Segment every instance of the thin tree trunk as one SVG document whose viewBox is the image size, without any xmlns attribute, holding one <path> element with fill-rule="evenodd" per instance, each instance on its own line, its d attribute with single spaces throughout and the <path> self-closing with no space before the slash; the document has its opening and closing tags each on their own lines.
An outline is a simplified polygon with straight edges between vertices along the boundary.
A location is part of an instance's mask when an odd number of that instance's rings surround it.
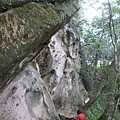
<svg viewBox="0 0 120 120">
<path fill-rule="evenodd" d="M 117 88 L 118 88 L 119 76 L 119 71 L 120 65 L 119 67 L 120 55 L 115 53 L 118 53 L 118 49 L 116 44 L 117 38 L 115 31 L 114 25 L 112 17 L 112 13 L 111 6 L 109 0 L 108 0 L 109 12 L 110 15 L 109 20 L 110 36 L 112 40 L 112 42 L 114 49 L 114 57 L 115 61 L 114 70 L 114 75 L 112 79 L 113 79 L 113 84 L 111 88 L 111 91 L 112 95 L 109 94 L 109 95 L 108 99 L 109 98 L 105 109 L 103 113 L 99 118 L 98 120 L 104 120 L 102 119 L 108 120 L 112 120 L 113 118 L 116 107 L 119 97 L 118 96 L 116 100 L 116 96 L 115 93 L 118 92 L 119 92 Z"/>
</svg>

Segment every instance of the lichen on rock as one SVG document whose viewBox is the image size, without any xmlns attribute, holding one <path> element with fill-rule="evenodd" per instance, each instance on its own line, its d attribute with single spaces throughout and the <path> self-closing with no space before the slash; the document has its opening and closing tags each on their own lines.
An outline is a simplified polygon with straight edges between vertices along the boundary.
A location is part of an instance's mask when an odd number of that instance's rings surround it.
<svg viewBox="0 0 120 120">
<path fill-rule="evenodd" d="M 0 39 L 1 37 L 0 46 L 0 60 L 1 58 L 0 65 L 0 73 L 1 71 L 0 78 L 0 89 L 1 89 L 8 83 L 9 83 L 11 78 L 15 75 L 34 58 L 41 49 L 49 43 L 49 38 L 59 30 L 61 26 L 62 26 L 67 23 L 70 18 L 79 8 L 78 9 L 75 7 L 71 5 L 73 9 L 70 14 L 69 14 L 63 10 L 64 6 L 58 7 L 49 5 L 49 4 L 46 5 L 42 3 L 30 2 L 20 7 L 12 8 L 9 10 L 0 14 Z M 24 63 L 19 69 L 19 67 L 21 64 L 21 62 Z M 64 18 L 62 17 L 63 16 L 65 16 Z M 61 13 L 62 11 L 62 16 Z"/>
<path fill-rule="evenodd" d="M 20 120 L 59 120 L 62 118 L 58 115 L 68 118 L 76 117 L 76 111 L 80 106 L 84 105 L 85 96 L 87 92 L 81 78 L 79 73 L 81 68 L 81 65 L 79 40 L 76 36 L 76 34 L 72 27 L 70 23 L 65 25 L 75 13 L 79 8 L 77 5 L 77 1 L 71 1 L 72 4 L 66 3 L 61 0 L 64 3 L 59 4 L 60 1 L 58 0 L 57 6 L 49 4 L 46 5 L 42 3 L 38 2 L 30 2 L 26 4 L 21 7 L 13 8 L 5 12 L 0 14 L 0 39 L 3 41 L 0 41 L 0 70 L 1 74 L 0 79 L 0 88 L 5 87 L 4 89 L 1 89 L 0 96 L 0 120 L 14 120 L 12 119 Z M 52 2 L 49 0 L 46 2 Z M 67 9 L 70 8 L 70 11 Z"/>
<path fill-rule="evenodd" d="M 76 116 L 76 109 L 84 104 L 85 97 L 84 97 L 87 93 L 81 79 L 80 78 L 79 74 L 79 70 L 81 67 L 80 63 L 79 48 L 79 42 L 74 35 L 72 29 L 67 26 L 64 27 L 64 28 L 59 31 L 53 36 L 52 37 L 48 46 L 42 50 L 34 60 L 26 66 L 24 70 L 19 73 L 4 91 L 0 95 L 0 113 L 1 119 L 10 120 L 14 119 L 21 120 L 29 120 L 31 119 L 36 120 L 40 119 L 45 120 L 51 120 L 53 119 L 58 120 L 60 119 L 58 115 L 64 116 L 67 118 L 71 118 Z M 71 36 L 73 37 L 68 37 L 68 33 Z"/>
</svg>

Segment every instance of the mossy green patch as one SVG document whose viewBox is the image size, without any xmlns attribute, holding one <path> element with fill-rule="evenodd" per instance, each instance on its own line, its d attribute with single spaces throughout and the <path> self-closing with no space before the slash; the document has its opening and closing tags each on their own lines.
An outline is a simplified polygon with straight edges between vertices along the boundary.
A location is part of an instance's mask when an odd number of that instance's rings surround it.
<svg viewBox="0 0 120 120">
<path fill-rule="evenodd" d="M 85 116 L 86 114 L 86 120 L 97 120 L 103 112 L 105 108 L 106 104 L 105 100 L 100 96 L 98 99 L 90 108 L 86 113 Z"/>
<path fill-rule="evenodd" d="M 56 12 L 51 8 L 46 6 L 46 5 L 34 3 L 31 2 L 21 7 L 19 7 L 15 9 L 11 9 L 11 10 L 7 12 L 2 14 L 0 17 L 0 32 L 2 41 L 0 44 L 1 49 L 0 54 L 0 59 L 2 60 L 2 64 L 0 68 L 0 71 L 2 75 L 6 73 L 12 66 L 20 61 L 38 44 L 41 45 L 43 45 L 38 42 L 42 42 L 48 37 L 49 37 L 49 33 L 51 29 L 62 22 L 63 21 L 59 18 L 59 14 Z M 41 39 L 43 36 L 43 41 Z M 3 68 L 6 67 L 6 69 Z"/>
<path fill-rule="evenodd" d="M 29 61 L 33 59 L 38 52 L 39 51 L 46 45 L 48 44 L 49 40 L 49 38 L 59 30 L 64 24 L 68 22 L 68 20 L 64 19 L 64 16 L 62 20 L 61 17 L 61 11 L 63 16 L 65 11 L 63 11 L 60 7 L 59 9 L 53 6 L 49 5 L 50 4 L 46 5 L 39 3 L 31 2 L 21 6 L 23 7 L 12 8 L 5 12 L 0 15 L 0 37 L 2 42 L 0 42 L 1 51 L 0 52 L 1 56 L 3 55 L 2 59 L 3 59 L 2 65 L 0 68 L 0 73 L 6 75 L 1 77 L 0 78 L 0 88 L 4 86 L 11 77 L 14 76 L 13 73 L 15 74 L 19 72 L 21 69 L 19 66 L 20 62 L 27 57 L 28 58 L 29 58 L 22 67 L 23 68 Z M 70 15 L 74 13 L 75 13 L 76 9 L 72 10 L 74 11 L 69 11 L 72 13 L 67 16 L 67 19 L 71 17 Z M 70 5 L 74 7 L 74 4 Z M 12 0 L 10 4 L 13 2 Z M 5 0 L 6 3 L 7 0 Z"/>
</svg>

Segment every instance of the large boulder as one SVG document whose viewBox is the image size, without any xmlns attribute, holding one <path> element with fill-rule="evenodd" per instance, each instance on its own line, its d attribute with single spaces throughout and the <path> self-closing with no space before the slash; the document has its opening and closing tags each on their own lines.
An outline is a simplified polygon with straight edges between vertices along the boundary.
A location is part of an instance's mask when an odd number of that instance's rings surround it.
<svg viewBox="0 0 120 120">
<path fill-rule="evenodd" d="M 46 5 L 42 3 L 30 2 L 27 3 L 21 7 L 21 6 L 14 8 L 12 8 L 7 11 L 0 14 L 0 74 L 0 90 L 2 91 L 3 88 L 12 80 L 11 78 L 13 77 L 22 69 L 41 51 L 44 46 L 48 45 L 49 41 L 49 38 L 54 34 L 63 26 L 68 22 L 69 22 L 70 18 L 79 10 L 78 2 L 76 1 L 77 2 L 66 3 L 58 5 L 57 7 L 51 4 Z M 4 2 L 8 2 L 6 1 L 1 1 Z M 8 4 L 10 4 L 9 1 Z M 67 10 L 70 9 L 69 11 Z"/>
<path fill-rule="evenodd" d="M 87 96 L 87 92 L 81 77 L 80 76 L 81 63 L 80 46 L 80 42 L 78 36 L 70 23 L 66 25 L 65 24 L 69 22 L 71 18 L 80 8 L 77 0 L 75 1 L 71 0 L 67 0 L 64 2 L 61 0 L 53 1 L 55 0 L 44 0 L 46 1 L 38 0 L 10 0 L 12 1 L 5 0 L 1 0 L 2 9 L 0 9 L 0 61 L 0 120 L 54 120 L 76 118 L 76 111 L 79 107 L 84 105 L 84 101 Z"/>
<path fill-rule="evenodd" d="M 5 89 L 0 95 L 0 112 L 1 120 L 14 120 L 12 119 L 21 120 L 58 120 L 61 118 L 61 120 L 67 118 L 75 118 L 76 116 L 76 111 L 79 107 L 84 105 L 84 101 L 86 96 L 87 98 L 87 93 L 81 78 L 80 80 L 79 72 L 81 68 L 80 52 L 79 43 L 80 41 L 76 38 L 74 30 L 68 25 L 66 25 L 63 29 L 59 30 L 55 35 L 51 37 L 49 45 L 44 48 L 24 69 L 24 70 L 19 73 Z M 58 116 L 63 116 L 63 117 L 58 118 L 60 117 Z"/>
</svg>

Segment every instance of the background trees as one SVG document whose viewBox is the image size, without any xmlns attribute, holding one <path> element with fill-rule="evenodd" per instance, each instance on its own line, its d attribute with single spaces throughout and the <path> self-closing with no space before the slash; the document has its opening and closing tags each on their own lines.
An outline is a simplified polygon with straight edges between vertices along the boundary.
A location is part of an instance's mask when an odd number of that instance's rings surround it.
<svg viewBox="0 0 120 120">
<path fill-rule="evenodd" d="M 120 94 L 120 44 L 120 1 L 116 0 L 108 1 L 101 3 L 101 2 L 97 0 L 92 1 L 87 1 L 83 1 L 87 3 L 89 2 L 90 3 L 88 16 L 90 16 L 88 20 L 84 17 L 87 16 L 85 12 L 85 16 L 79 16 L 82 21 L 78 23 L 78 21 L 75 21 L 78 25 L 80 27 L 79 29 L 81 36 L 81 45 L 87 64 L 88 64 L 90 73 L 92 77 L 92 81 L 93 85 L 92 90 L 90 94 L 90 101 L 82 108 L 86 109 L 91 108 L 86 112 L 87 119 L 92 120 L 98 120 L 96 119 L 103 120 L 112 120 L 113 118 L 117 120 L 120 116 L 117 114 L 120 114 L 119 109 L 120 100 L 119 102 Z M 98 14 L 97 16 L 96 12 L 94 17 L 91 15 L 94 14 L 91 8 L 91 7 L 95 9 Z"/>
</svg>

